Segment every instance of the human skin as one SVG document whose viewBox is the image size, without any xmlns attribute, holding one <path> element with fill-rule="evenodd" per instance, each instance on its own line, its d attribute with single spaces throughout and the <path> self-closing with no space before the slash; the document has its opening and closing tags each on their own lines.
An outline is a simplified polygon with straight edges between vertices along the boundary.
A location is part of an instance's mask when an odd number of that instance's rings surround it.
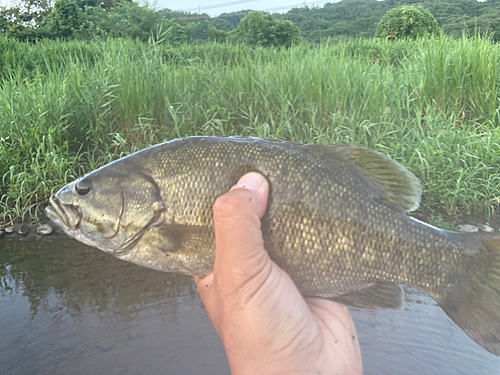
<svg viewBox="0 0 500 375">
<path fill-rule="evenodd" d="M 346 306 L 324 299 L 303 297 L 287 274 L 272 261 L 264 247 L 260 220 L 266 210 L 269 187 L 266 179 L 257 173 L 249 173 L 241 178 L 229 192 L 218 198 L 214 206 L 214 220 L 216 244 L 214 271 L 205 277 L 195 277 L 195 282 L 207 312 L 225 348 L 232 375 L 305 374 L 362 374 L 362 362 L 357 334 L 349 312 Z"/>
</svg>

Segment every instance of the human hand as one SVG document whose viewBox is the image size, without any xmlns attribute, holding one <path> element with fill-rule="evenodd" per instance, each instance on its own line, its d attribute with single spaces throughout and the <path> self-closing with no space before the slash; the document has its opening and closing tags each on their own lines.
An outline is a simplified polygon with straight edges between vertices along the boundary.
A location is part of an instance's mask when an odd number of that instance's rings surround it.
<svg viewBox="0 0 500 375">
<path fill-rule="evenodd" d="M 264 247 L 260 220 L 266 210 L 269 186 L 267 181 L 258 173 L 248 173 L 227 193 L 217 199 L 214 208 L 214 218 L 216 245 L 216 255 L 213 274 L 194 278 L 203 303 L 223 343 L 233 375 L 256 374 L 260 375 L 275 374 L 362 374 L 361 355 L 355 327 L 346 306 L 324 299 L 303 297 L 287 274 L 270 259 Z"/>
</svg>

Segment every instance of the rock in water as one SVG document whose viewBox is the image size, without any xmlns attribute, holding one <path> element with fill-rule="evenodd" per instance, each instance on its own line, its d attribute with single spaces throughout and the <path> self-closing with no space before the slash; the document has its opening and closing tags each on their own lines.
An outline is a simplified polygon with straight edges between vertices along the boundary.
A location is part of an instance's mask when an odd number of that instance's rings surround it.
<svg viewBox="0 0 500 375">
<path fill-rule="evenodd" d="M 22 225 L 18 231 L 18 234 L 22 236 L 25 236 L 29 234 L 29 229 L 26 225 Z"/>
<path fill-rule="evenodd" d="M 50 234 L 53 233 L 54 229 L 53 227 L 47 224 L 43 224 L 39 226 L 36 231 L 38 235 L 40 235 L 45 236 Z"/>
<path fill-rule="evenodd" d="M 488 232 L 490 233 L 494 232 L 494 229 L 491 227 L 487 225 L 483 224 L 478 224 L 477 227 L 480 231 L 484 232 Z"/>
<path fill-rule="evenodd" d="M 457 228 L 458 231 L 464 233 L 471 233 L 478 232 L 479 230 L 476 226 L 468 224 L 464 224 L 462 225 L 458 225 Z"/>
</svg>

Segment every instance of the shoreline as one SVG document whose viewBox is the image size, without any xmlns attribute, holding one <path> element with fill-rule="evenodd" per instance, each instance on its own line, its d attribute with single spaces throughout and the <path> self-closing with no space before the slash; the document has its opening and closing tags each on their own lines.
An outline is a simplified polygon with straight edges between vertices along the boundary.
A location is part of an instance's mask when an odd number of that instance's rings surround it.
<svg viewBox="0 0 500 375">
<path fill-rule="evenodd" d="M 12 222 L 7 222 L 0 220 L 0 241 L 5 240 L 14 240 L 16 239 L 21 241 L 40 240 L 62 236 L 63 237 L 69 237 L 60 229 L 44 214 L 40 217 L 37 217 L 34 221 L 17 219 Z M 464 216 L 454 218 L 450 217 L 435 216 L 418 211 L 415 215 L 407 215 L 439 228 L 460 232 L 483 232 L 496 233 L 500 232 L 500 215 L 493 215 L 488 218 L 484 215 Z"/>
</svg>

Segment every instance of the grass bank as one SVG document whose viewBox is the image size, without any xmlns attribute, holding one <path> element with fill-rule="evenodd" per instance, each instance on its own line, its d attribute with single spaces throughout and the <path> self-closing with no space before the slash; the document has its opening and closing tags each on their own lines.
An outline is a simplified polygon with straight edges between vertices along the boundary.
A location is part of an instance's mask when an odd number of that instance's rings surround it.
<svg viewBox="0 0 500 375">
<path fill-rule="evenodd" d="M 500 197 L 500 134 L 498 46 L 480 38 L 456 40 L 447 37 L 414 41 L 383 41 L 359 40 L 315 47 L 301 45 L 285 50 L 277 50 L 220 44 L 192 45 L 178 47 L 121 40 L 85 42 L 64 42 L 46 41 L 33 45 L 20 43 L 0 37 L 0 217 L 11 219 L 28 214 L 36 215 L 52 193 L 66 183 L 114 159 L 149 145 L 178 137 L 203 134 L 257 136 L 313 143 L 350 142 L 382 151 L 407 166 L 424 182 L 423 209 L 457 215 L 481 212 L 491 213 L 497 210 Z"/>
</svg>

